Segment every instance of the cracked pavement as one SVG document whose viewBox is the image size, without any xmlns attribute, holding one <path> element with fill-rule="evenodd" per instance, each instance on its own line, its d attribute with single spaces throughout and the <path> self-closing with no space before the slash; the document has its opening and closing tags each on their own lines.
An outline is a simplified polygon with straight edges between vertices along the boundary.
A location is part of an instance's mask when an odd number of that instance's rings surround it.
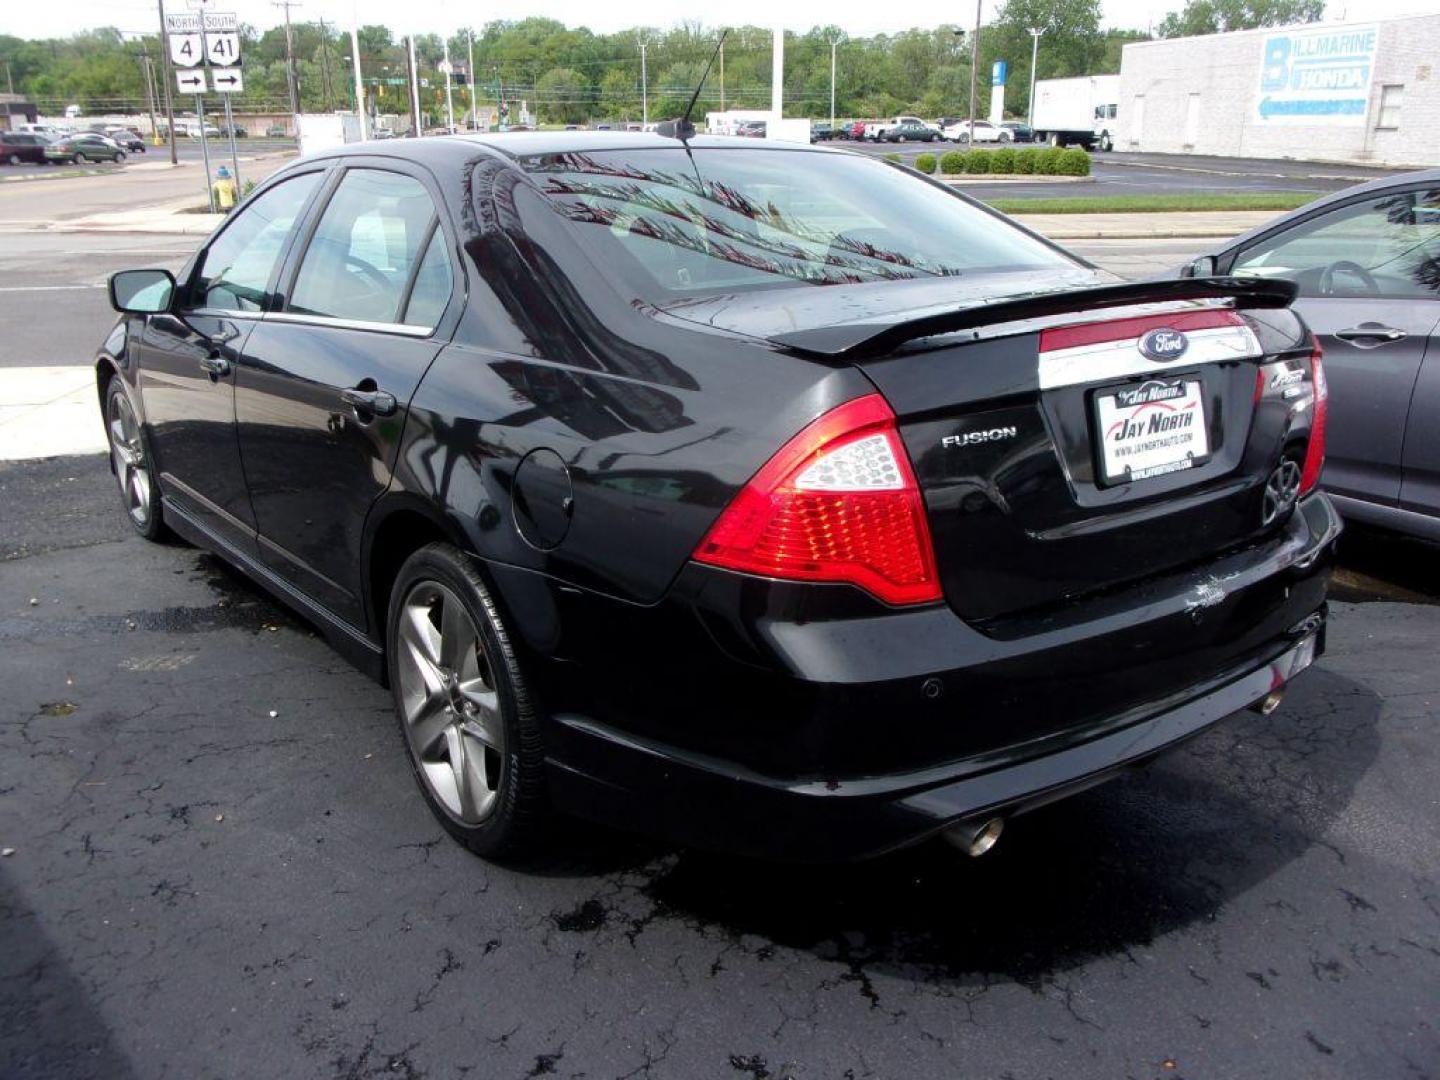
<svg viewBox="0 0 1440 1080">
<path fill-rule="evenodd" d="M 343 663 L 308 627 L 212 558 L 182 545 L 152 546 L 129 534 L 100 456 L 0 466 L 0 789 L 0 885 L 0 1077 L 300 1077 L 1010 1077 L 1425 1077 L 1440 1074 L 1440 811 L 1435 727 L 1440 710 L 1440 608 L 1347 588 L 1334 606 L 1329 653 L 1269 719 L 1245 713 L 1149 768 L 1013 822 L 993 854 L 969 861 L 936 844 L 860 866 L 790 868 L 730 859 L 567 822 L 546 857 L 516 868 L 487 865 L 444 837 L 414 787 L 386 692 Z"/>
</svg>

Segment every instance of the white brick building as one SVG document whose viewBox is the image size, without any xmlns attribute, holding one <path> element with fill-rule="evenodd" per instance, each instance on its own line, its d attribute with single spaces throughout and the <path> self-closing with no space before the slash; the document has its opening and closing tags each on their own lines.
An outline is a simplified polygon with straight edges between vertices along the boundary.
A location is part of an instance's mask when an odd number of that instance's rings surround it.
<svg viewBox="0 0 1440 1080">
<path fill-rule="evenodd" d="M 1134 43 L 1124 46 L 1119 91 L 1121 133 L 1117 149 L 1172 153 L 1365 162 L 1440 167 L 1440 14 L 1323 24 Z"/>
</svg>

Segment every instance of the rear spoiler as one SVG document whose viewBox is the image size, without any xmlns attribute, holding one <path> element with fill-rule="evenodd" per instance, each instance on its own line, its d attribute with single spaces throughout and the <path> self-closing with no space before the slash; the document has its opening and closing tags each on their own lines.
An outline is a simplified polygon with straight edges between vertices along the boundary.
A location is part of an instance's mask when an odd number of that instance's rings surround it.
<svg viewBox="0 0 1440 1080">
<path fill-rule="evenodd" d="M 1296 283 L 1284 279 L 1262 278 L 1212 277 L 1204 278 L 1147 281 L 1026 295 L 894 323 L 867 322 L 835 325 L 792 332 L 769 337 L 771 343 L 796 352 L 833 359 L 865 359 L 884 354 L 909 341 L 985 326 L 1062 314 L 1154 302 L 1215 299 L 1233 300 L 1236 307 L 1287 308 L 1297 293 Z"/>
</svg>

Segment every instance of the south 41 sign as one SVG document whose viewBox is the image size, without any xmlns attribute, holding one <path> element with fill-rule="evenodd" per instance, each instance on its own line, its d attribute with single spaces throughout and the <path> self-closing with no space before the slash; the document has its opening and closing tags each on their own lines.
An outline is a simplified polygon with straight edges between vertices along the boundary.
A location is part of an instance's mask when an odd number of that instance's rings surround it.
<svg viewBox="0 0 1440 1080">
<path fill-rule="evenodd" d="M 206 58 L 215 67 L 228 67 L 239 63 L 240 43 L 238 32 L 213 32 L 207 30 L 204 35 L 204 42 Z"/>
</svg>

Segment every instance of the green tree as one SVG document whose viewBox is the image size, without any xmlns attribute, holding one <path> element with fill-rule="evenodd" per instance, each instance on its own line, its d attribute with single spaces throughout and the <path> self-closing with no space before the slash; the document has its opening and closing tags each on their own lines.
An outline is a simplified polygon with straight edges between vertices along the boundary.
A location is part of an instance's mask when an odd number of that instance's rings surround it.
<svg viewBox="0 0 1440 1080">
<path fill-rule="evenodd" d="M 1325 0 L 1187 0 L 1184 8 L 1165 17 L 1156 30 L 1161 38 L 1195 36 L 1221 32 L 1319 21 L 1324 15 Z"/>
<path fill-rule="evenodd" d="M 568 68 L 553 68 L 536 80 L 534 108 L 542 121 L 565 124 L 585 122 L 591 113 L 593 98 L 590 87 L 578 73 Z"/>
</svg>

